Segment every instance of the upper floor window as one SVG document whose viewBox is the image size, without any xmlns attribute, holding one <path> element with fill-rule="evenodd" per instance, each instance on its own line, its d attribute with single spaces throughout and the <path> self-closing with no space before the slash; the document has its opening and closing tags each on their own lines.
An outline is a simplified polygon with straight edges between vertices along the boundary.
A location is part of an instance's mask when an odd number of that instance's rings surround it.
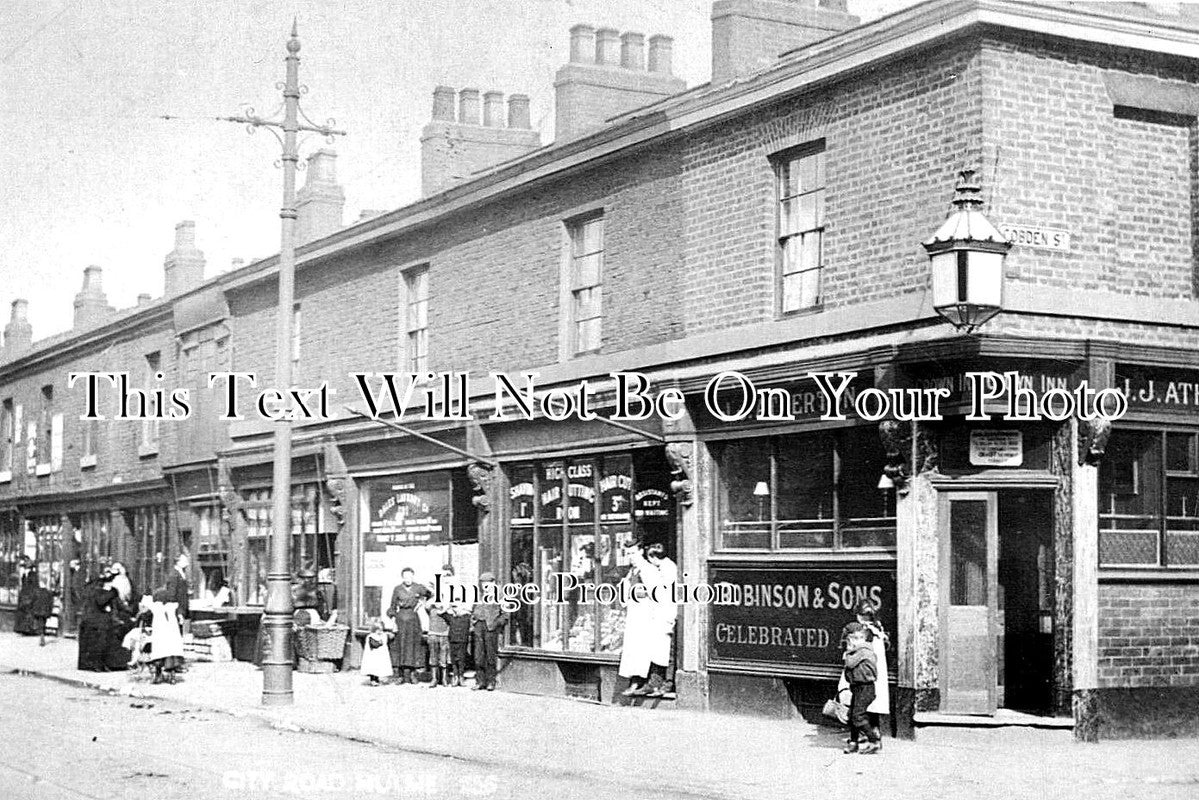
<svg viewBox="0 0 1199 800">
<path fill-rule="evenodd" d="M 407 371 L 414 372 L 428 372 L 428 317 L 429 271 L 427 264 L 404 271 L 404 315 L 406 336 L 404 359 Z"/>
<path fill-rule="evenodd" d="M 778 293 L 781 313 L 787 313 L 817 306 L 821 301 L 825 191 L 826 180 L 824 143 L 820 141 L 786 153 L 776 161 L 777 181 L 778 278 Z"/>
<path fill-rule="evenodd" d="M 139 450 L 139 455 L 151 455 L 157 453 L 159 441 L 159 420 L 152 415 L 152 408 L 145 411 L 153 417 L 143 420 Z M 160 379 L 161 357 L 159 351 L 147 355 L 145 361 L 145 371 L 143 383 L 146 398 L 153 397 Z"/>
<path fill-rule="evenodd" d="M 30 429 L 34 471 L 38 475 L 44 475 L 61 470 L 62 465 L 64 417 L 62 413 L 55 413 L 53 385 L 47 385 L 42 388 L 42 398 L 41 411 L 36 430 Z"/>
<path fill-rule="evenodd" d="M 602 215 L 595 215 L 568 223 L 569 245 L 569 267 L 567 276 L 569 291 L 569 334 L 572 354 L 588 353 L 600 350 L 602 338 L 602 282 L 604 251 L 604 219 Z"/>
<path fill-rule="evenodd" d="M 14 404 L 12 398 L 3 400 L 3 405 L 0 411 L 0 473 L 11 473 L 14 452 L 16 424 L 14 410 Z"/>
</svg>

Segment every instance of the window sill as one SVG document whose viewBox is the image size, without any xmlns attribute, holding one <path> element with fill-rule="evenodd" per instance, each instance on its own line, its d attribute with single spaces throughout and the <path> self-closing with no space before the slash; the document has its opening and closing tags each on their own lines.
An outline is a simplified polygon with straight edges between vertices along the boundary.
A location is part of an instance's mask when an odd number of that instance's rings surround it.
<svg viewBox="0 0 1199 800">
<path fill-rule="evenodd" d="M 789 311 L 779 311 L 776 315 L 777 321 L 818 314 L 824 311 L 823 299 L 814 305 Z"/>
<path fill-rule="evenodd" d="M 1100 567 L 1098 577 L 1099 583 L 1149 583 L 1190 582 L 1199 583 L 1199 565 L 1183 567 L 1159 567 L 1155 566 L 1137 567 Z"/>
<path fill-rule="evenodd" d="M 607 654 L 546 650 L 516 646 L 500 646 L 499 655 L 505 658 L 524 658 L 541 660 L 579 662 L 586 663 L 618 663 L 620 659 L 620 653 L 611 653 Z"/>
<path fill-rule="evenodd" d="M 156 457 L 159 452 L 158 444 L 141 444 L 138 448 L 138 458 L 145 458 Z"/>
<path fill-rule="evenodd" d="M 716 563 L 731 562 L 785 562 L 808 561 L 894 561 L 896 557 L 896 548 L 880 548 L 858 548 L 841 550 L 819 549 L 779 551 L 744 550 L 726 550 L 707 555 L 707 561 Z"/>
<path fill-rule="evenodd" d="M 81 456 L 80 459 L 79 465 L 81 469 L 94 468 L 98 462 L 96 454 L 91 454 L 93 455 Z"/>
<path fill-rule="evenodd" d="M 12 481 L 12 474 L 11 470 L 5 470 L 0 473 L 0 483 L 8 483 Z"/>
<path fill-rule="evenodd" d="M 35 476 L 42 477 L 51 474 L 52 470 L 52 465 L 47 463 L 48 464 L 37 464 L 35 468 Z"/>
</svg>

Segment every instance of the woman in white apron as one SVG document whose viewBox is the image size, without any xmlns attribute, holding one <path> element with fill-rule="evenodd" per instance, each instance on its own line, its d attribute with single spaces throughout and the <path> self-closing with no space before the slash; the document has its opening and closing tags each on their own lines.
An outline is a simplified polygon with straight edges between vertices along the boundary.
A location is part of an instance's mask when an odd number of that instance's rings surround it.
<svg viewBox="0 0 1199 800">
<path fill-rule="evenodd" d="M 877 619 L 878 609 L 871 601 L 863 599 L 856 604 L 855 611 L 857 621 L 866 627 L 877 662 L 877 676 L 875 684 L 875 700 L 866 708 L 877 739 L 881 743 L 879 716 L 890 714 L 890 707 L 886 650 L 889 644 L 889 637 Z M 837 697 L 841 697 L 842 690 L 849 690 L 849 685 L 843 671 L 839 680 Z M 841 641 L 844 648 L 844 634 Z"/>
</svg>

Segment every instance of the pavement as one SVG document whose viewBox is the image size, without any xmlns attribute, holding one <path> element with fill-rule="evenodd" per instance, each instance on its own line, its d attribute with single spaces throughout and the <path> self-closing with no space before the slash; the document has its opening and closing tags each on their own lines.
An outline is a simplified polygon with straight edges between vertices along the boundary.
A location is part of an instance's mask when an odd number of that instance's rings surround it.
<svg viewBox="0 0 1199 800">
<path fill-rule="evenodd" d="M 279 730 L 313 733 L 416 754 L 434 755 L 501 769 L 534 768 L 548 777 L 600 780 L 624 786 L 632 797 L 664 791 L 709 798 L 794 798 L 798 790 L 846 793 L 848 785 L 901 797 L 926 797 L 967 790 L 971 797 L 1044 798 L 1068 793 L 1091 797 L 1195 797 L 1199 791 L 1199 739 L 1081 743 L 1031 730 L 1005 735 L 969 731 L 933 742 L 885 740 L 884 752 L 875 756 L 842 755 L 842 731 L 797 720 L 776 720 L 664 708 L 624 707 L 501 691 L 485 692 L 417 685 L 369 687 L 359 671 L 319 675 L 294 673 L 294 706 L 262 707 L 260 670 L 248 663 L 191 663 L 182 683 L 153 685 L 144 674 L 81 672 L 75 669 L 76 642 L 62 638 L 40 648 L 35 639 L 0 632 L 0 672 L 19 672 L 135 698 L 152 698 L 239 717 L 253 717 Z"/>
</svg>

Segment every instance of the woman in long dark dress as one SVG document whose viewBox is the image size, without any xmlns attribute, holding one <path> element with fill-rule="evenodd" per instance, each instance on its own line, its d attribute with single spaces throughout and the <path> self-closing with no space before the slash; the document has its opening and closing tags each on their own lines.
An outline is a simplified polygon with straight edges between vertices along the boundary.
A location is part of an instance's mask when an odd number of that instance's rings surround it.
<svg viewBox="0 0 1199 800">
<path fill-rule="evenodd" d="M 109 671 L 112 660 L 112 652 L 120 646 L 119 640 L 114 643 L 115 621 L 112 614 L 113 603 L 118 599 L 118 591 L 110 584 L 111 574 L 107 572 L 85 584 L 80 594 L 81 614 L 78 636 L 79 646 L 77 669 L 98 672 Z"/>
<path fill-rule="evenodd" d="M 401 583 L 394 588 L 389 608 L 387 613 L 394 618 L 397 628 L 393 644 L 400 669 L 400 683 L 415 683 L 413 673 L 415 669 L 423 667 L 422 636 L 422 628 L 419 616 L 416 610 L 422 601 L 430 596 L 429 588 L 413 583 L 414 571 L 410 568 L 405 568 L 401 574 Z"/>
<path fill-rule="evenodd" d="M 21 573 L 21 581 L 14 621 L 14 632 L 25 635 L 37 635 L 44 630 L 44 618 L 39 626 L 38 621 L 33 613 L 40 587 L 37 573 L 32 564 L 27 557 L 23 557 L 19 565 Z"/>
</svg>

